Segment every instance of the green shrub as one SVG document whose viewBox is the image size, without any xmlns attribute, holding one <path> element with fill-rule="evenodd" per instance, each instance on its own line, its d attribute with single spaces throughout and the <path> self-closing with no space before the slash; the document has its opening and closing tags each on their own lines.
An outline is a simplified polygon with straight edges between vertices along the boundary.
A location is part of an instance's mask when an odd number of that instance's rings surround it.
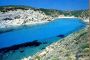
<svg viewBox="0 0 90 60">
<path fill-rule="evenodd" d="M 89 44 L 87 43 L 83 44 L 81 47 L 82 49 L 89 48 Z"/>
</svg>

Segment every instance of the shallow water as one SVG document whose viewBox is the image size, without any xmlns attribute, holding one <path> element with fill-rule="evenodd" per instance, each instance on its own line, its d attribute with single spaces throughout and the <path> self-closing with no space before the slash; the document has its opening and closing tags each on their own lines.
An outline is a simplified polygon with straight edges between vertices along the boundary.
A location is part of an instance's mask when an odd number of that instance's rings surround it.
<svg viewBox="0 0 90 60">
<path fill-rule="evenodd" d="M 11 46 L 24 43 L 26 42 L 30 42 L 34 40 L 37 40 L 41 42 L 45 41 L 46 38 L 47 42 L 48 42 L 52 42 L 50 43 L 54 42 L 55 39 L 52 40 L 53 39 L 50 39 L 50 41 L 49 40 L 49 38 L 51 38 L 58 36 L 58 35 L 62 35 L 66 36 L 71 33 L 77 31 L 82 28 L 85 27 L 85 23 L 79 19 L 75 18 L 65 18 L 61 19 L 57 19 L 48 23 L 33 27 L 29 28 L 25 28 L 20 30 L 13 31 L 1 34 L 0 35 L 0 48 L 10 47 Z"/>
</svg>

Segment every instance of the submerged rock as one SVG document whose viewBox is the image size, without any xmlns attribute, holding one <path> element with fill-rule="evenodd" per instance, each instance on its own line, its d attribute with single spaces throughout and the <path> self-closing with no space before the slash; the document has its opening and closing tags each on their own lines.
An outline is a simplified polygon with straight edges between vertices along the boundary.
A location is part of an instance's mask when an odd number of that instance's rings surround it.
<svg viewBox="0 0 90 60">
<path fill-rule="evenodd" d="M 66 36 L 64 35 L 59 35 L 57 37 L 65 38 L 64 37 Z"/>
</svg>

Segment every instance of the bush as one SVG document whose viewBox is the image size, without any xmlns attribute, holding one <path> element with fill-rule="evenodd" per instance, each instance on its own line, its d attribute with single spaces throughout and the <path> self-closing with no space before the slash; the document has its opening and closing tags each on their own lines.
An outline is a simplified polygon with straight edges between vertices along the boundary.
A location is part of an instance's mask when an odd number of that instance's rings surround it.
<svg viewBox="0 0 90 60">
<path fill-rule="evenodd" d="M 83 44 L 81 47 L 82 49 L 89 48 L 89 44 L 87 43 Z"/>
</svg>

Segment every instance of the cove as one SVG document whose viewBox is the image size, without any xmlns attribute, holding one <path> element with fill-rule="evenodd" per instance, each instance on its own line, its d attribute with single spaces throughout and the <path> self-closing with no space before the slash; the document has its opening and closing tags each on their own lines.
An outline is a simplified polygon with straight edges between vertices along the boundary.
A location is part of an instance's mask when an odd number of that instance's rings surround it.
<svg viewBox="0 0 90 60">
<path fill-rule="evenodd" d="M 86 25 L 82 20 L 75 18 L 62 18 L 60 19 L 56 19 L 48 23 L 44 24 L 38 25 L 34 27 L 28 28 L 30 27 L 22 29 L 14 31 L 8 32 L 1 34 L 0 35 L 0 49 L 12 46 L 21 44 L 34 41 L 35 40 L 39 40 L 37 41 L 44 42 L 46 38 L 47 40 L 47 42 L 51 42 L 52 40 L 52 42 L 56 39 L 51 39 L 51 41 L 49 41 L 49 38 L 57 37 L 61 37 L 59 36 L 63 37 L 68 35 L 69 34 L 79 30 L 80 29 L 84 28 Z"/>
</svg>

